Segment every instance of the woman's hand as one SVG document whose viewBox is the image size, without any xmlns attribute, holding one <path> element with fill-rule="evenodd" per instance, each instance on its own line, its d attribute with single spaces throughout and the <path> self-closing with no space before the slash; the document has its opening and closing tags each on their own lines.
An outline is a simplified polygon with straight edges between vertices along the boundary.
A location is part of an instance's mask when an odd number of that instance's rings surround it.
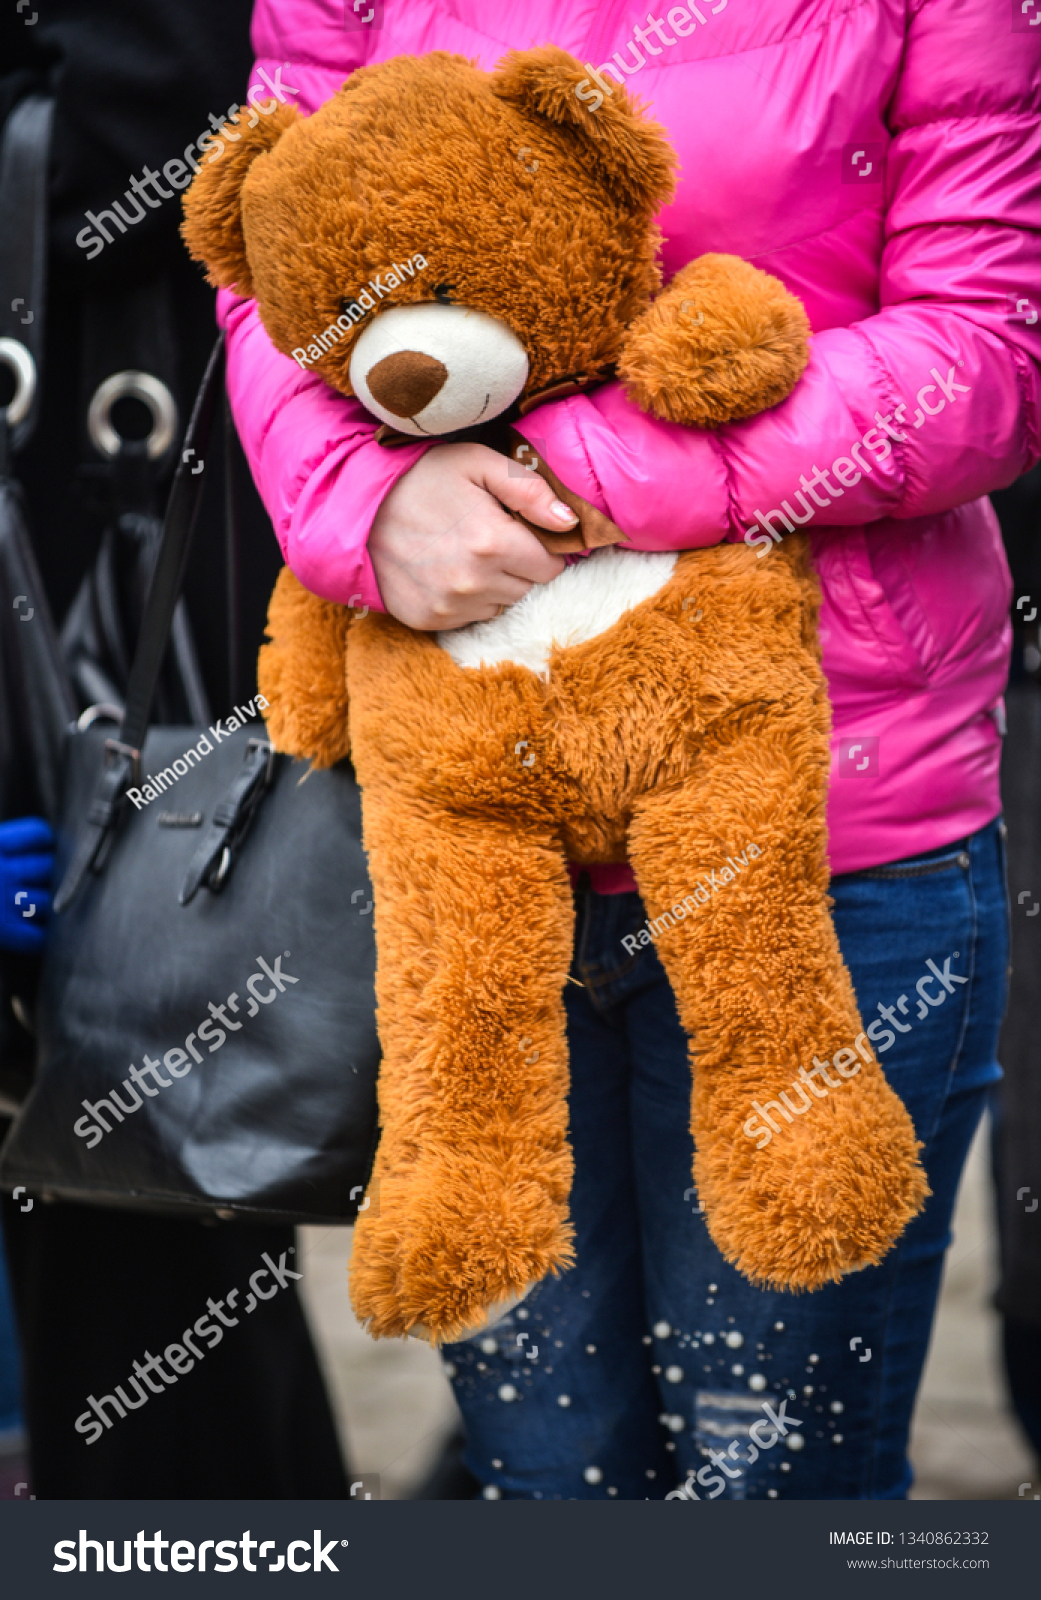
<svg viewBox="0 0 1041 1600">
<path fill-rule="evenodd" d="M 14 954 L 37 954 L 42 950 L 51 907 L 50 885 L 54 861 L 54 841 L 50 827 L 42 818 L 26 817 L 0 823 L 0 949 Z"/>
<path fill-rule="evenodd" d="M 384 605 L 391 615 L 418 630 L 447 630 L 496 616 L 502 607 L 515 603 L 536 583 L 549 583 L 565 566 L 563 558 L 549 554 L 535 536 L 502 507 L 519 511 L 534 524 L 558 532 L 573 526 L 577 519 L 537 474 L 527 471 L 510 473 L 508 459 L 481 444 L 438 444 L 404 475 L 383 500 L 369 534 L 368 549 Z"/>
</svg>

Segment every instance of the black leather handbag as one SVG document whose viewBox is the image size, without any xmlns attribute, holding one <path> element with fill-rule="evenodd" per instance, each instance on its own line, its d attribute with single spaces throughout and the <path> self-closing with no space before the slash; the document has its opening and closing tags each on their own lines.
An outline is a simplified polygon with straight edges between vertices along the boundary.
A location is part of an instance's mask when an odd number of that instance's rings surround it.
<svg viewBox="0 0 1041 1600">
<path fill-rule="evenodd" d="M 377 1141 L 376 1078 L 379 1054 L 375 1025 L 372 897 L 362 843 L 358 787 L 348 763 L 319 773 L 274 752 L 248 708 L 206 727 L 148 727 L 205 475 L 201 468 L 223 384 L 223 341 L 218 341 L 200 391 L 174 482 L 120 723 L 82 718 L 67 733 L 59 827 L 59 890 L 36 1003 L 37 1079 L 0 1156 L 0 1184 L 43 1195 L 164 1213 L 289 1222 L 349 1222 L 361 1205 Z"/>
</svg>

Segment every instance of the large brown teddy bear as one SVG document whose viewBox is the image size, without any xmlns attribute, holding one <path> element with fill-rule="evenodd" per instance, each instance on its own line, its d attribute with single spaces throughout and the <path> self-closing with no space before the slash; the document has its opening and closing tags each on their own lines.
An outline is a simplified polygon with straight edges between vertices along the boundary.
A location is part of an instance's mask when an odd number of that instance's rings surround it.
<svg viewBox="0 0 1041 1600">
<path fill-rule="evenodd" d="M 365 836 L 375 891 L 381 1040 L 379 1209 L 358 1220 L 351 1267 L 353 1304 L 374 1333 L 448 1340 L 472 1331 L 572 1259 L 564 989 L 571 955 L 574 910 L 566 862 L 632 861 L 649 916 L 642 943 L 656 942 L 692 1043 L 694 1178 L 711 1234 L 726 1257 L 759 1284 L 810 1289 L 880 1260 L 927 1195 L 912 1123 L 870 1052 L 829 913 L 825 810 L 829 765 L 829 711 L 816 634 L 818 594 L 802 538 L 790 537 L 764 562 L 741 543 L 676 555 L 625 551 L 620 531 L 536 464 L 581 517 L 574 536 L 539 535 L 562 549 L 593 549 L 497 619 L 438 636 L 316 599 L 285 570 L 273 596 L 260 676 L 276 746 L 325 767 L 351 754 L 362 786 Z M 616 371 L 636 405 L 662 418 L 710 428 L 778 403 L 805 366 L 808 330 L 802 307 L 774 280 L 732 257 L 704 256 L 660 291 L 654 214 L 672 194 L 674 157 L 664 136 L 619 89 L 593 114 L 575 92 L 585 69 L 560 49 L 510 53 L 492 74 L 445 53 L 364 68 L 310 119 L 284 107 L 249 128 L 197 177 L 186 202 L 185 238 L 215 283 L 255 297 L 273 344 L 383 419 L 382 437 L 479 437 L 536 465 L 509 419 Z"/>
</svg>

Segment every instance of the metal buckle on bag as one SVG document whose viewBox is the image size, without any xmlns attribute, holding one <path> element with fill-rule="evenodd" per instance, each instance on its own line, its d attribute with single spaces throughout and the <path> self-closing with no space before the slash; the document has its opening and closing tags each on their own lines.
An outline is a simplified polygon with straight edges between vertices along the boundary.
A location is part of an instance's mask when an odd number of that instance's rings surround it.
<svg viewBox="0 0 1041 1600">
<path fill-rule="evenodd" d="M 224 888 L 260 805 L 273 782 L 277 752 L 269 739 L 254 737 L 248 740 L 242 767 L 230 789 L 215 807 L 209 829 L 189 867 L 179 898 L 182 906 L 188 905 L 203 885 L 212 893 L 218 893 Z"/>
<path fill-rule="evenodd" d="M 140 787 L 142 775 L 140 750 L 125 744 L 115 739 L 106 739 L 104 747 L 107 756 L 118 756 L 130 761 L 132 784 L 136 787 Z"/>
<path fill-rule="evenodd" d="M 224 845 L 218 866 L 207 881 L 207 886 L 213 892 L 218 892 L 223 886 L 232 862 L 232 852 L 228 846 Z"/>
<path fill-rule="evenodd" d="M 266 790 L 271 784 L 276 753 L 273 745 L 269 740 L 255 737 L 248 740 L 247 749 L 267 750 L 267 759 L 262 782 Z"/>
<path fill-rule="evenodd" d="M 270 740 L 255 737 L 248 740 L 245 760 L 249 761 L 252 752 L 266 758 L 262 771 L 239 801 L 231 814 L 223 814 L 223 806 L 218 807 L 214 818 L 226 827 L 226 840 L 218 862 L 207 878 L 207 887 L 216 894 L 223 888 L 236 854 L 242 843 L 262 799 L 272 784 L 276 751 Z"/>
</svg>

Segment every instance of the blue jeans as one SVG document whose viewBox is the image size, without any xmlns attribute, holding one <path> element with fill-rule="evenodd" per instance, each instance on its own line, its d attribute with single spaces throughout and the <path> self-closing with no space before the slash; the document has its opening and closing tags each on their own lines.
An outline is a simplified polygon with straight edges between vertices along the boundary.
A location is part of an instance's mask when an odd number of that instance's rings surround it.
<svg viewBox="0 0 1041 1600">
<path fill-rule="evenodd" d="M 576 1160 L 571 1210 L 578 1260 L 568 1273 L 545 1281 L 491 1333 L 444 1350 L 468 1434 L 467 1464 L 492 1498 L 659 1499 L 682 1484 L 697 1498 L 902 1499 L 912 1483 L 906 1448 L 913 1404 L 927 1350 L 958 1181 L 990 1086 L 1000 1075 L 996 1051 L 1007 981 L 1008 935 L 1003 826 L 997 819 L 970 838 L 915 858 L 832 880 L 838 938 L 882 1066 L 914 1119 L 933 1196 L 882 1263 L 809 1295 L 757 1290 L 724 1261 L 710 1239 L 692 1188 L 687 1041 L 654 946 L 627 954 L 621 938 L 644 924 L 639 896 L 578 894 L 573 983 L 566 986 L 571 1071 L 570 1134 Z"/>
</svg>

